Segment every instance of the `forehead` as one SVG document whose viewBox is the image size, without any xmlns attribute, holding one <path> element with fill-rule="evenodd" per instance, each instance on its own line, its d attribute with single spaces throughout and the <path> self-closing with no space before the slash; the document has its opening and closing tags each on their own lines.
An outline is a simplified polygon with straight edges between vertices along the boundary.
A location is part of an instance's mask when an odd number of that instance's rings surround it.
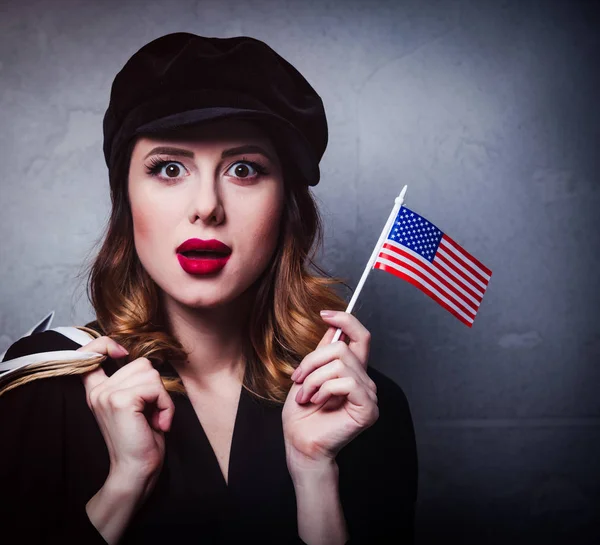
<svg viewBox="0 0 600 545">
<path fill-rule="evenodd" d="M 210 121 L 166 131 L 143 135 L 139 136 L 134 147 L 134 151 L 146 148 L 160 142 L 170 142 L 189 145 L 213 143 L 217 145 L 232 143 L 255 142 L 267 147 L 270 151 L 274 151 L 272 142 L 267 131 L 257 123 L 248 120 L 236 119 L 211 120 Z"/>
</svg>

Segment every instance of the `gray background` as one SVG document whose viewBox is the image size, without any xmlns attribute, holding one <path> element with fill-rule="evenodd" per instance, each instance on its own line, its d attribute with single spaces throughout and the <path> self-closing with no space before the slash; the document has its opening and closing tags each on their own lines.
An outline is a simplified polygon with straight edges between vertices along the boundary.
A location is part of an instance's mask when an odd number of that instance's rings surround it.
<svg viewBox="0 0 600 545">
<path fill-rule="evenodd" d="M 322 206 L 327 235 L 323 261 L 327 269 L 355 286 L 394 199 L 404 183 L 409 185 L 406 204 L 432 221 L 488 266 L 494 273 L 472 330 L 411 285 L 381 271 L 372 272 L 355 313 L 373 333 L 372 365 L 389 374 L 405 390 L 414 415 L 420 460 L 418 543 L 600 543 L 598 516 L 600 501 L 600 369 L 600 342 L 598 272 L 599 139 L 598 16 L 594 2 L 406 1 L 206 1 L 46 2 L 27 0 L 0 4 L 0 157 L 3 167 L 1 179 L 0 316 L 0 352 L 52 309 L 57 310 L 53 326 L 81 324 L 93 317 L 79 272 L 92 254 L 109 212 L 107 172 L 102 153 L 102 120 L 114 74 L 140 46 L 161 35 L 179 30 L 220 37 L 248 35 L 264 40 L 299 69 L 323 97 L 329 119 L 330 142 L 322 163 L 322 183 L 314 190 Z"/>
</svg>

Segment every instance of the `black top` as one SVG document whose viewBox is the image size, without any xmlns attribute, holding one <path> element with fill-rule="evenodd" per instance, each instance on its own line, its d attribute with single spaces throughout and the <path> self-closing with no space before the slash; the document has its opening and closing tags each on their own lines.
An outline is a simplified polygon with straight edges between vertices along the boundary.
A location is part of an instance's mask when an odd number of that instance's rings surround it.
<svg viewBox="0 0 600 545">
<path fill-rule="evenodd" d="M 282 406 L 262 401 L 242 388 L 233 435 L 227 484 L 213 450 L 188 398 L 181 394 L 171 394 L 176 407 L 171 429 L 166 435 L 166 452 L 163 468 L 154 489 L 128 526 L 119 544 L 185 543 L 214 544 L 238 543 L 303 544 L 298 536 L 295 492 L 286 463 L 281 417 Z M 5 544 L 48 543 L 106 544 L 84 511 L 87 501 L 102 487 L 109 470 L 108 451 L 92 411 L 88 408 L 81 376 L 68 376 L 37 380 L 0 395 L 0 541 Z M 417 462 L 414 432 L 408 404 L 401 387 L 371 366 L 366 370 L 378 387 L 379 420 L 338 452 L 340 498 L 349 533 L 349 545 L 367 545 L 412 543 L 417 481 Z M 37 352 L 77 349 L 81 345 L 52 330 L 21 338 L 8 349 L 3 361 Z M 115 361 L 108 358 L 102 365 L 109 376 L 117 370 Z M 166 364 L 160 373 L 175 374 L 173 367 Z"/>
</svg>

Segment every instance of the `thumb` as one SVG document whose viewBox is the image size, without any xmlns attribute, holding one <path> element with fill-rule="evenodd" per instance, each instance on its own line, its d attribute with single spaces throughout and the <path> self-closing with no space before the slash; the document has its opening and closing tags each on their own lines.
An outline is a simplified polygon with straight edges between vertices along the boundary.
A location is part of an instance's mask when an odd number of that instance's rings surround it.
<svg viewBox="0 0 600 545">
<path fill-rule="evenodd" d="M 322 338 L 317 347 L 317 348 L 325 345 L 330 344 L 337 330 L 337 328 L 332 326 L 330 326 Z"/>
<path fill-rule="evenodd" d="M 89 343 L 77 349 L 78 351 L 91 352 L 96 352 L 101 354 L 105 354 L 114 359 L 121 358 L 128 354 L 126 349 L 108 336 L 102 336 L 93 340 Z"/>
<path fill-rule="evenodd" d="M 102 336 L 93 340 L 86 345 L 80 347 L 77 351 L 88 352 L 95 352 L 110 357 L 114 359 L 123 357 L 128 353 L 126 349 L 108 336 Z M 101 366 L 81 376 L 88 396 L 92 389 L 103 382 L 108 378 Z"/>
</svg>

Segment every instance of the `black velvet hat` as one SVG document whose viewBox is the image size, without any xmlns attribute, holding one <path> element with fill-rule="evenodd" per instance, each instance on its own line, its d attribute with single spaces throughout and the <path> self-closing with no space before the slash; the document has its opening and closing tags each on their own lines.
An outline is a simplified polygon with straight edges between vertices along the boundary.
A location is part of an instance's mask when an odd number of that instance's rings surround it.
<svg viewBox="0 0 600 545">
<path fill-rule="evenodd" d="M 104 117 L 104 155 L 110 172 L 118 156 L 134 136 L 172 129 L 211 120 L 234 117 L 258 121 L 269 133 L 278 152 L 284 161 L 295 170 L 308 185 L 315 186 L 320 180 L 319 162 L 327 146 L 328 132 L 326 117 L 321 98 L 298 70 L 262 41 L 246 36 L 226 38 L 206 37 L 184 32 L 178 32 L 159 37 L 144 46 L 133 55 L 115 77 L 112 85 L 109 105 Z"/>
</svg>

